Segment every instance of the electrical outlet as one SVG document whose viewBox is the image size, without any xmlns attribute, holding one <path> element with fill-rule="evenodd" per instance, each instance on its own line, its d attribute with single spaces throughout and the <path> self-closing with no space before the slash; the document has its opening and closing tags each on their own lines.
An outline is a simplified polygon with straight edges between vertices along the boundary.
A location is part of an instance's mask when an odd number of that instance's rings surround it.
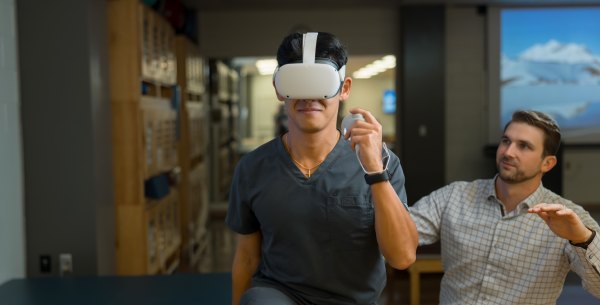
<svg viewBox="0 0 600 305">
<path fill-rule="evenodd" d="M 51 260 L 51 256 L 49 255 L 41 255 L 39 259 L 40 267 L 40 272 L 43 273 L 51 273 L 52 269 L 51 267 L 52 265 Z"/>
<path fill-rule="evenodd" d="M 73 272 L 73 268 L 72 255 L 69 253 L 61 253 L 63 254 L 59 254 L 59 266 L 60 276 L 67 276 L 72 274 Z"/>
</svg>

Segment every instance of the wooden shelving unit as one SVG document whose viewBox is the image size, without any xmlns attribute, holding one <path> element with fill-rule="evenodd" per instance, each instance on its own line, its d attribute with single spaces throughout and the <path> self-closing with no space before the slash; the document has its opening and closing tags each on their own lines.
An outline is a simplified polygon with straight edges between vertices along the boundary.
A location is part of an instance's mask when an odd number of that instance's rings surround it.
<svg viewBox="0 0 600 305">
<path fill-rule="evenodd" d="M 238 159 L 236 146 L 237 144 L 237 122 L 239 117 L 238 104 L 239 76 L 238 72 L 230 68 L 227 64 L 220 60 L 210 60 L 210 110 L 212 118 L 211 125 L 211 151 L 213 158 L 211 172 L 216 182 L 212 185 L 211 194 L 211 201 L 217 203 L 227 200 L 233 172 Z"/>
<path fill-rule="evenodd" d="M 234 170 L 239 158 L 237 146 L 238 140 L 239 104 L 239 73 L 230 67 L 225 61 L 214 59 L 209 61 L 209 87 L 211 122 L 210 127 L 211 145 L 210 149 L 211 155 L 211 167 L 210 172 L 212 176 L 210 213 L 209 222 L 209 235 L 213 261 L 212 270 L 216 272 L 225 272 L 230 271 L 235 245 L 234 233 L 224 224 L 227 207 L 227 202 Z"/>
<path fill-rule="evenodd" d="M 239 158 L 236 147 L 239 116 L 239 74 L 224 61 L 206 59 L 200 54 L 197 46 L 185 37 L 177 37 L 172 28 L 162 17 L 136 0 L 108 0 L 108 7 L 111 109 L 113 122 L 113 164 L 116 213 L 116 233 L 117 273 L 121 275 L 165 274 L 177 271 L 213 271 L 227 268 L 233 249 L 233 236 L 223 225 L 222 216 L 211 218 L 212 206 L 223 206 L 227 199 L 234 167 Z"/>
<path fill-rule="evenodd" d="M 161 185 L 167 189 L 165 193 L 150 199 L 148 181 L 165 181 L 167 173 L 176 173 L 179 166 L 178 131 L 177 84 L 174 31 L 166 21 L 152 10 L 144 6 L 137 0 L 108 0 L 110 82 L 113 144 L 113 162 L 116 220 L 116 237 L 117 273 L 121 275 L 137 275 L 173 272 L 180 265 L 181 241 L 181 192 L 176 189 L 174 181 Z"/>
<path fill-rule="evenodd" d="M 183 36 L 178 36 L 176 41 L 177 67 L 177 79 L 181 89 L 182 102 L 181 113 L 181 137 L 179 155 L 181 174 L 181 181 L 180 186 L 182 220 L 181 224 L 183 257 L 186 269 L 194 271 L 209 271 L 202 268 L 210 258 L 209 239 L 207 227 L 208 204 L 209 200 L 208 191 L 208 178 L 207 174 L 209 129 L 207 92 L 205 83 L 206 77 L 205 60 L 201 55 L 197 47 L 187 38 Z"/>
</svg>

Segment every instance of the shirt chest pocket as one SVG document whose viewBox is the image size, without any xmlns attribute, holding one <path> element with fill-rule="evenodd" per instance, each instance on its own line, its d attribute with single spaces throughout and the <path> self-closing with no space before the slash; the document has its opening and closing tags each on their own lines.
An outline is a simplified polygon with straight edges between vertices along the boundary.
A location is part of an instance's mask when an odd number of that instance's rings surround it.
<svg viewBox="0 0 600 305">
<path fill-rule="evenodd" d="M 328 198 L 327 213 L 327 223 L 331 240 L 331 245 L 334 250 L 341 251 L 367 249 L 377 245 L 374 227 L 374 212 L 372 203 L 367 200 L 363 197 L 353 196 L 331 196 Z"/>
</svg>

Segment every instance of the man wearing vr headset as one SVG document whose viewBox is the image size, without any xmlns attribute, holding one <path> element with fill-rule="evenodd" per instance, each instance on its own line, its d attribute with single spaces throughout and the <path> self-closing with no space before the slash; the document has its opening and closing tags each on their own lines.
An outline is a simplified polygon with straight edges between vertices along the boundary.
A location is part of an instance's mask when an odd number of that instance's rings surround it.
<svg viewBox="0 0 600 305">
<path fill-rule="evenodd" d="M 289 131 L 244 156 L 237 166 L 233 179 L 226 222 L 239 236 L 232 270 L 233 304 L 321 304 L 376 304 L 386 282 L 385 262 L 396 269 L 405 269 L 414 262 L 418 238 L 415 226 L 405 204 L 404 176 L 398 157 L 390 152 L 383 159 L 382 127 L 367 110 L 352 108 L 351 113 L 363 115 L 364 120 L 355 122 L 343 136 L 336 127 L 339 105 L 349 97 L 352 80 L 344 75 L 347 58 L 346 51 L 337 38 L 327 32 L 301 34 L 295 33 L 285 37 L 277 52 L 278 66 L 273 82 L 278 100 L 283 101 L 288 118 Z"/>
</svg>

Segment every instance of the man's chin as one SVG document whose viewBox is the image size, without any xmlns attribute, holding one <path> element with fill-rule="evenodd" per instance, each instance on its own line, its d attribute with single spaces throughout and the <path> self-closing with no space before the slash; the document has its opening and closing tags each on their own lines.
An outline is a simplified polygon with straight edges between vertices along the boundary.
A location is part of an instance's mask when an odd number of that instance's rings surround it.
<svg viewBox="0 0 600 305">
<path fill-rule="evenodd" d="M 504 172 L 505 173 L 501 172 L 499 174 L 499 178 L 504 182 L 510 184 L 514 184 L 518 183 L 522 181 L 520 178 L 515 176 L 515 175 Z"/>
<path fill-rule="evenodd" d="M 508 184 L 517 184 L 521 183 L 535 179 L 535 175 L 529 176 L 527 176 L 523 174 L 512 174 L 500 173 L 499 176 L 502 181 Z"/>
</svg>

